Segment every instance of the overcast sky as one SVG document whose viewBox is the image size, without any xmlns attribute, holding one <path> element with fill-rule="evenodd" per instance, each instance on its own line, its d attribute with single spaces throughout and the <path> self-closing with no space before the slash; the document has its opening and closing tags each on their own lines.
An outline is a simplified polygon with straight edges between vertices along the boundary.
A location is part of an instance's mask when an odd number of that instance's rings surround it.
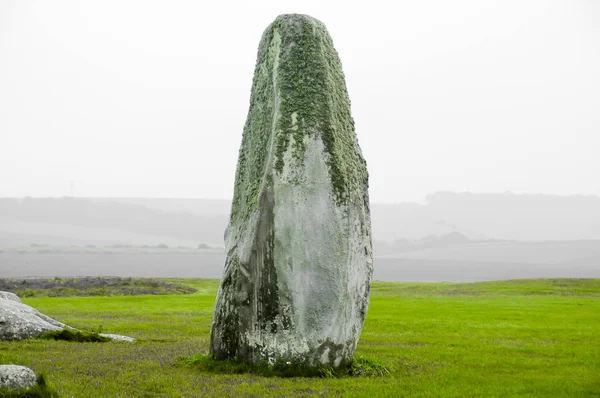
<svg viewBox="0 0 600 398">
<path fill-rule="evenodd" d="M 343 63 L 359 140 L 369 167 L 371 200 L 378 202 L 422 201 L 426 194 L 440 190 L 486 192 L 600 194 L 600 0 L 518 1 L 333 1 L 62 1 L 0 0 L 0 196 L 83 196 L 231 198 L 239 146 L 247 112 L 256 51 L 262 32 L 278 14 L 295 12 L 309 14 L 326 23 Z"/>
</svg>

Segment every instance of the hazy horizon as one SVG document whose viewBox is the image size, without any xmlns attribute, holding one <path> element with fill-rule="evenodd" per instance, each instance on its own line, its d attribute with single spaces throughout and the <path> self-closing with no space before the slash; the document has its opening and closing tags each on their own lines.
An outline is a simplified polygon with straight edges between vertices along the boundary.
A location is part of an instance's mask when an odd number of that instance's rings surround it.
<svg viewBox="0 0 600 398">
<path fill-rule="evenodd" d="M 440 192 L 431 198 L 427 205 L 371 203 L 372 238 L 375 261 L 375 278 L 380 280 L 457 281 L 526 278 L 553 278 L 562 277 L 581 278 L 598 277 L 600 256 L 600 198 L 543 196 L 497 195 L 464 195 Z M 0 268 L 5 277 L 55 276 L 108 275 L 129 276 L 220 277 L 225 259 L 224 233 L 229 223 L 230 200 L 159 199 L 155 198 L 127 199 L 43 198 L 19 199 L 0 199 Z"/>
<path fill-rule="evenodd" d="M 537 193 L 517 193 L 508 191 L 506 192 L 475 192 L 435 191 L 425 195 L 422 200 L 391 201 L 371 200 L 372 203 L 385 205 L 406 204 L 427 204 L 428 198 L 436 194 L 444 194 L 446 193 L 460 195 L 468 195 L 479 196 L 483 195 L 496 196 L 500 195 L 513 196 L 542 196 L 566 198 L 581 197 L 600 199 L 600 195 L 596 194 L 559 194 Z M 75 196 L 68 195 L 44 196 L 0 196 L 0 199 L 24 199 L 28 198 L 41 199 L 59 199 L 63 198 L 82 199 L 104 199 L 108 200 L 113 199 L 136 200 L 134 199 L 163 200 L 189 200 L 212 201 L 224 201 L 231 202 L 233 198 L 217 197 L 188 197 L 166 196 L 155 196 L 151 197 L 137 196 L 113 196 L 109 195 L 99 196 Z"/>
</svg>

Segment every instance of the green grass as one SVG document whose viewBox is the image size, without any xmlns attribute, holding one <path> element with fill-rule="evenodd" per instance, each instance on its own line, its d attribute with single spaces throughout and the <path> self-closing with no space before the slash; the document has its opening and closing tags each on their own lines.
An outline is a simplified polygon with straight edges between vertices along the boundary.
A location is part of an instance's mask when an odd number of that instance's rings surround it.
<svg viewBox="0 0 600 398">
<path fill-rule="evenodd" d="M 272 365 L 264 364 L 253 364 L 246 362 L 239 362 L 231 360 L 217 360 L 213 359 L 207 354 L 198 354 L 188 358 L 182 358 L 180 362 L 183 366 L 193 367 L 201 371 L 219 374 L 244 374 L 244 373 L 266 377 L 311 377 L 332 378 L 381 376 L 391 373 L 388 368 L 369 359 L 359 356 L 335 368 L 328 365 L 314 366 L 308 366 L 301 364 L 294 364 L 283 362 L 277 362 Z"/>
<path fill-rule="evenodd" d="M 489 295 L 498 296 L 509 296 L 514 295 L 518 296 L 539 295 L 564 296 L 581 296 L 600 297 L 600 279 L 573 279 L 560 278 L 556 279 L 540 279 L 506 280 L 489 282 L 455 283 L 444 282 L 440 283 L 424 283 L 412 282 L 408 283 L 388 282 L 379 282 L 372 285 L 376 295 L 389 296 L 418 296 L 439 295 L 446 296 L 450 295 L 477 296 Z"/>
<path fill-rule="evenodd" d="M 112 343 L 96 344 L 34 339 L 15 342 L 0 342 L 0 363 L 22 364 L 47 375 L 49 385 L 65 397 L 164 397 L 231 396 L 251 397 L 274 396 L 357 396 L 381 397 L 394 396 L 427 397 L 449 396 L 456 397 L 600 397 L 600 279 L 574 279 L 507 281 L 465 284 L 439 283 L 374 283 L 368 315 L 356 354 L 388 368 L 391 373 L 378 377 L 305 378 L 264 377 L 256 373 L 236 373 L 230 369 L 210 369 L 210 365 L 182 366 L 182 358 L 206 358 L 214 300 L 219 281 L 198 279 L 194 280 L 172 280 L 199 289 L 192 295 L 153 296 L 25 298 L 24 302 L 61 321 L 82 330 L 93 330 L 101 324 L 105 333 L 123 334 L 137 338 L 138 342 L 132 344 Z"/>
</svg>

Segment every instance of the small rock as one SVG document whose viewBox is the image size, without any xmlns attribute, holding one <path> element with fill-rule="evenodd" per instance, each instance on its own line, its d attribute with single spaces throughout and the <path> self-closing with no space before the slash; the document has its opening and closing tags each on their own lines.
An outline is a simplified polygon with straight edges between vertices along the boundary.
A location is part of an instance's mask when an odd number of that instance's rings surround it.
<svg viewBox="0 0 600 398">
<path fill-rule="evenodd" d="M 105 337 L 107 337 L 115 341 L 136 342 L 136 339 L 131 337 L 115 334 L 108 334 L 100 333 L 99 335 Z"/>
<path fill-rule="evenodd" d="M 36 383 L 36 375 L 32 370 L 24 366 L 12 365 L 0 365 L 0 389 L 16 390 L 28 388 L 34 386 Z"/>
</svg>

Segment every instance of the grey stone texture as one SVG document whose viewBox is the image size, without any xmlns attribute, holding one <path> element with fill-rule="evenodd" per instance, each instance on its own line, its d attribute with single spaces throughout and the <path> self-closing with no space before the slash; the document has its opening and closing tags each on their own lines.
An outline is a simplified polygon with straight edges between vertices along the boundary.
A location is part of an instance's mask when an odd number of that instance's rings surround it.
<svg viewBox="0 0 600 398">
<path fill-rule="evenodd" d="M 53 319 L 41 313 L 35 309 L 27 305 L 20 302 L 5 298 L 0 298 L 0 340 L 19 340 L 28 338 L 37 337 L 47 331 L 51 331 L 64 329 L 69 327 L 64 324 Z"/>
<path fill-rule="evenodd" d="M 8 292 L 0 291 L 0 299 L 4 299 L 13 301 L 19 303 L 21 303 L 22 302 L 20 298 L 15 294 L 11 292 Z"/>
<path fill-rule="evenodd" d="M 28 388 L 34 386 L 37 382 L 35 373 L 30 369 L 24 366 L 12 365 L 0 365 L 0 389 L 17 390 Z"/>
<path fill-rule="evenodd" d="M 215 306 L 211 334 L 210 351 L 213 358 L 274 364 L 278 362 L 314 366 L 322 364 L 337 366 L 352 358 L 366 316 L 373 268 L 367 168 L 357 141 L 341 63 L 326 28 L 320 21 L 305 15 L 280 15 L 264 32 L 259 48 L 251 95 L 249 112 L 243 134 L 236 175 L 231 217 L 225 236 L 227 257 Z"/>
<path fill-rule="evenodd" d="M 8 292 L 0 292 L 0 340 L 19 340 L 38 337 L 44 332 L 60 330 L 64 329 L 77 330 L 43 314 L 32 307 L 23 303 L 15 294 Z M 101 334 L 116 341 L 127 341 L 132 342 L 136 340 L 130 337 L 113 334 Z"/>
</svg>

